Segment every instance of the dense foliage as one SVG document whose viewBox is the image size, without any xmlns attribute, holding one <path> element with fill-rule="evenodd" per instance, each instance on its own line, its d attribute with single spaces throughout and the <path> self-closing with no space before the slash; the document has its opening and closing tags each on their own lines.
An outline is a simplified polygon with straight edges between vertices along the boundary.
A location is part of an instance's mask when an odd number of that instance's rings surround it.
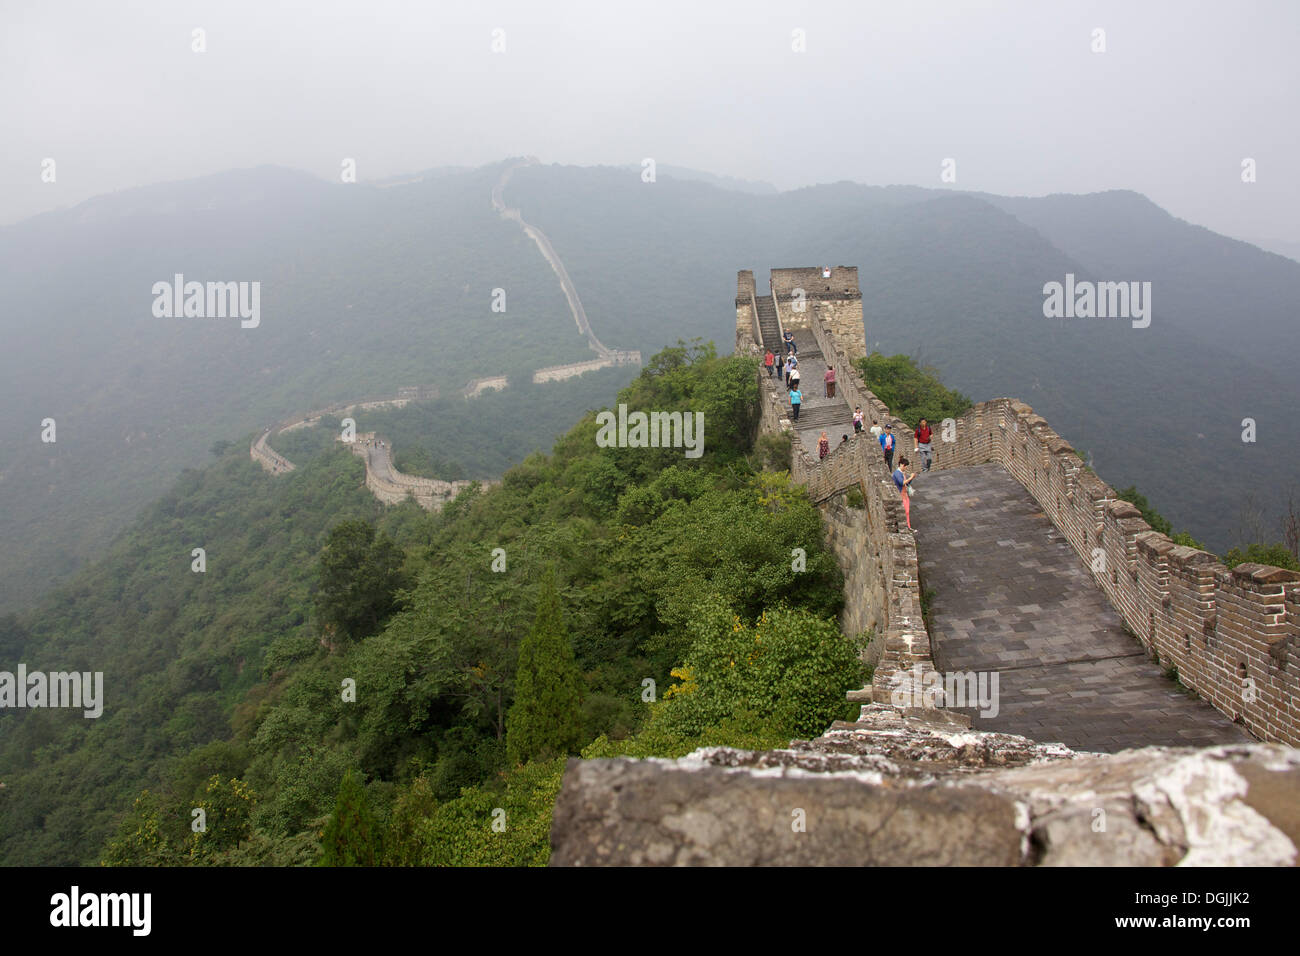
<svg viewBox="0 0 1300 956">
<path fill-rule="evenodd" d="M 705 455 L 688 459 L 680 448 L 601 448 L 590 413 L 545 455 L 532 454 L 490 491 L 467 492 L 435 515 L 409 504 L 386 509 L 361 488 L 361 461 L 329 440 L 286 476 L 268 478 L 233 443 L 211 467 L 188 475 L 76 584 L 23 618 L 0 621 L 0 647 L 29 663 L 106 670 L 106 714 L 96 723 L 62 713 L 25 711 L 0 715 L 0 852 L 5 863 L 167 863 L 279 865 L 381 861 L 393 865 L 545 862 L 551 809 L 567 752 L 680 753 L 701 744 L 776 745 L 847 715 L 843 693 L 864 680 L 855 648 L 832 623 L 842 604 L 842 576 L 825 546 L 819 512 L 784 473 L 762 473 L 753 446 L 758 394 L 752 362 L 697 343 L 663 350 L 619 396 L 631 409 L 703 411 Z M 516 719 L 527 727 L 530 694 L 577 732 L 509 748 Z M 207 547 L 207 573 L 190 571 L 190 547 Z M 206 808 L 207 833 L 192 830 L 195 808 Z M 720 673 L 730 650 L 740 653 L 734 673 Z M 806 569 L 794 571 L 795 548 L 806 550 Z"/>
<path fill-rule="evenodd" d="M 576 753 L 583 743 L 581 706 L 583 691 L 568 632 L 564 624 L 552 569 L 544 579 L 533 626 L 520 644 L 514 684 L 514 701 L 508 714 L 506 742 L 510 763 L 518 765 L 532 760 Z"/>
<path fill-rule="evenodd" d="M 914 427 L 924 417 L 936 431 L 943 419 L 960 416 L 972 406 L 971 400 L 960 393 L 946 388 L 939 379 L 937 370 L 931 367 L 921 368 L 913 357 L 903 355 L 885 356 L 877 351 L 855 362 L 869 389 L 897 416 Z"/>
<path fill-rule="evenodd" d="M 399 187 L 340 189 L 302 174 L 263 167 L 100 197 L 89 208 L 60 211 L 0 229 L 0 284 L 6 348 L 0 351 L 0 446 L 6 450 L 0 501 L 0 610 L 17 610 L 97 557 L 145 504 L 166 491 L 180 467 L 198 465 L 214 442 L 331 401 L 390 393 L 395 385 L 438 384 L 449 403 L 468 379 L 508 373 L 518 387 L 536 367 L 590 358 L 551 270 L 516 224 L 499 218 L 487 200 L 499 168 L 453 171 Z M 1294 485 L 1300 428 L 1294 358 L 1300 343 L 1293 303 L 1300 300 L 1300 265 L 1171 217 L 1142 196 L 1127 192 L 1017 199 L 845 182 L 773 195 L 750 195 L 663 176 L 649 189 L 636 170 L 548 165 L 518 170 L 506 197 L 547 233 L 566 263 L 595 329 L 607 346 L 650 350 L 681 335 L 732 340 L 736 269 L 764 264 L 844 263 L 858 266 L 870 347 L 939 367 L 945 382 L 979 399 L 1013 395 L 1031 404 L 1062 435 L 1095 451 L 1097 471 L 1113 484 L 1139 481 L 1179 524 L 1220 550 L 1231 544 L 1240 466 L 1256 489 L 1269 526 Z M 555 417 L 577 382 L 513 400 L 512 428 L 468 423 L 450 410 L 437 447 L 393 433 L 401 468 L 441 477 L 495 477 L 528 450 L 545 447 L 585 409 L 609 402 L 615 387 Z M 173 274 L 180 259 L 194 278 L 260 278 L 267 283 L 261 326 L 151 319 L 142 288 Z M 1043 284 L 1069 274 L 1088 280 L 1142 277 L 1161 290 L 1155 318 L 1146 330 L 1115 320 L 1051 320 L 1042 316 Z M 1258 443 L 1242 444 L 1242 416 L 1222 414 L 1220 397 L 1229 394 L 1259 425 Z M 59 438 L 52 446 L 37 440 L 36 423 L 57 411 Z M 483 471 L 466 465 L 464 447 L 485 446 Z M 506 312 L 489 309 L 496 287 L 509 293 Z M 526 429 L 532 424 L 544 435 L 534 446 Z"/>
</svg>

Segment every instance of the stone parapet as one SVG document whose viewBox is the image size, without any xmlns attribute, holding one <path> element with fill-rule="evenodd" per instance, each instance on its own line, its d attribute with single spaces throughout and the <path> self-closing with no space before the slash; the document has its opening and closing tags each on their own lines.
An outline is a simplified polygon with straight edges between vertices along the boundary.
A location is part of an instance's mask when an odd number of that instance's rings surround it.
<svg viewBox="0 0 1300 956">
<path fill-rule="evenodd" d="M 942 469 L 997 461 L 1025 487 L 1072 546 L 1127 626 L 1162 664 L 1177 668 L 1179 680 L 1260 738 L 1300 746 L 1300 573 L 1253 564 L 1229 570 L 1213 554 L 1179 546 L 1150 528 L 1133 505 L 1119 500 L 1114 489 L 1088 470 L 1071 445 L 1026 404 L 1008 397 L 978 403 L 945 427 L 934 422 L 933 467 Z M 791 433 L 791 475 L 823 509 L 842 569 L 856 584 L 846 592 L 845 630 L 859 631 L 861 621 L 885 632 L 884 647 L 872 650 L 877 656 L 876 687 L 881 689 L 906 669 L 903 647 L 915 648 L 923 631 L 917 601 L 906 600 L 915 562 L 890 536 L 906 534 L 900 503 L 878 451 L 865 432 L 820 461 L 804 448 L 788 417 L 788 403 L 782 388 L 760 371 L 762 431 Z M 868 421 L 893 424 L 901 456 L 915 453 L 912 425 L 897 418 L 868 388 L 844 344 L 813 312 L 806 321 L 824 356 L 837 370 L 838 387 L 849 405 L 862 407 Z M 857 486 L 867 502 L 862 519 L 842 512 L 844 493 Z M 810 270 L 773 270 L 784 290 Z M 863 561 L 877 582 L 863 587 Z M 791 323 L 784 299 L 779 313 L 783 323 Z"/>
</svg>

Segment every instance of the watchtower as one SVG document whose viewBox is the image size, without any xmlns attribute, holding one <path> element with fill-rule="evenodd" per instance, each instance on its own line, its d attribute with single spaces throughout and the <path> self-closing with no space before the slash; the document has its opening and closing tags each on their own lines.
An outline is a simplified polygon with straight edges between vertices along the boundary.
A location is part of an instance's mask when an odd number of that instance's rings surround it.
<svg viewBox="0 0 1300 956">
<path fill-rule="evenodd" d="M 747 269 L 738 273 L 737 296 L 737 349 L 750 350 L 749 342 L 760 347 L 765 339 L 763 325 L 771 323 L 772 312 L 778 318 L 781 331 L 811 328 L 814 316 L 823 329 L 834 337 L 839 347 L 852 359 L 866 356 L 864 321 L 857 266 L 779 268 L 771 270 L 767 294 L 756 288 L 753 272 Z"/>
</svg>

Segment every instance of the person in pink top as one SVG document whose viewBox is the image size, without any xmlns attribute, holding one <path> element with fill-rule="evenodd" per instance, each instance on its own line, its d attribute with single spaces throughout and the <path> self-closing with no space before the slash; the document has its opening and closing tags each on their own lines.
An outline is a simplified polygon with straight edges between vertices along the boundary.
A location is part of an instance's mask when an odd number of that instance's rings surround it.
<svg viewBox="0 0 1300 956">
<path fill-rule="evenodd" d="M 835 398 L 835 390 L 836 380 L 834 368 L 829 366 L 824 376 L 826 398 Z"/>
</svg>

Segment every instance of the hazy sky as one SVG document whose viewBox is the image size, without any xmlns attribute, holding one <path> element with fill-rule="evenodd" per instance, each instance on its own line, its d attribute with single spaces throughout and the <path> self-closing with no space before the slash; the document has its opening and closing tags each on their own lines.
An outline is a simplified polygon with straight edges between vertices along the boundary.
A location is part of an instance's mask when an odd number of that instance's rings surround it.
<svg viewBox="0 0 1300 956">
<path fill-rule="evenodd" d="M 941 160 L 956 159 L 957 188 L 1026 195 L 1128 188 L 1143 192 L 1175 215 L 1236 237 L 1300 241 L 1300 54 L 1300 2 L 912 2 L 586 2 L 458 3 L 385 0 L 154 2 L 0 0 L 0 222 L 6 223 L 108 191 L 271 162 L 337 181 L 344 157 L 355 158 L 360 181 L 441 165 L 478 165 L 520 153 L 571 164 L 638 164 L 644 158 L 792 187 L 844 179 L 940 187 Z M 1240 163 L 1249 156 L 1257 163 L 1257 183 L 1243 184 Z M 56 160 L 56 182 L 40 181 L 45 158 Z M 1105 29 L 1105 53 L 1092 53 L 1094 28 Z M 192 51 L 195 28 L 206 31 L 206 53 Z M 493 30 L 504 30 L 505 52 L 492 52 Z M 792 50 L 796 29 L 806 31 L 806 53 Z"/>
</svg>

